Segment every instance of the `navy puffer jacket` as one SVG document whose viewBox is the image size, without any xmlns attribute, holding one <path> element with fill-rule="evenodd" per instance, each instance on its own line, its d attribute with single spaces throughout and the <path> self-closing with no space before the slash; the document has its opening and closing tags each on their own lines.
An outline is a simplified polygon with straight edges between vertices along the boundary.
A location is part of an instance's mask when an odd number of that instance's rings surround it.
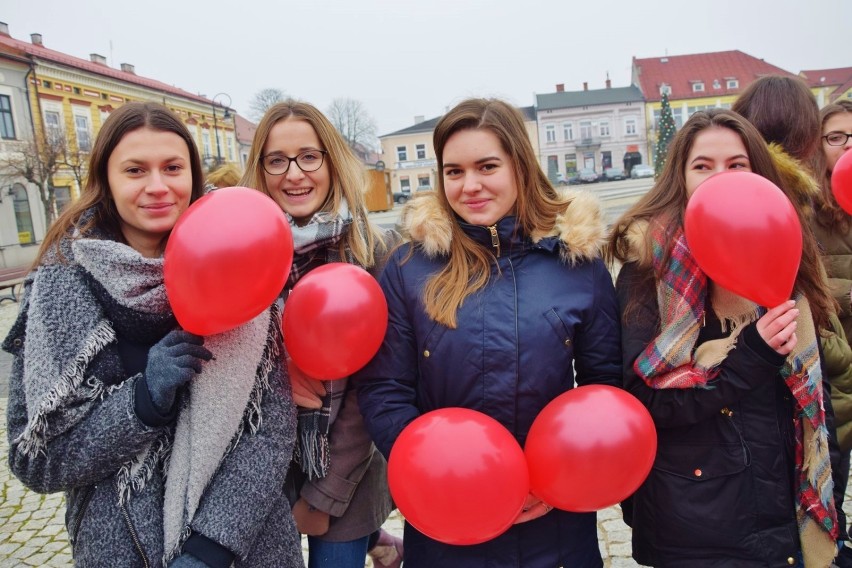
<svg viewBox="0 0 852 568">
<path fill-rule="evenodd" d="M 596 199 L 583 195 L 575 198 L 559 219 L 554 234 L 535 241 L 516 231 L 516 218 L 507 216 L 498 222 L 499 256 L 488 228 L 460 223 L 467 235 L 496 254 L 490 280 L 485 288 L 465 299 L 457 314 L 456 330 L 433 321 L 424 310 L 422 298 L 426 281 L 446 264 L 449 232 L 446 220 L 434 195 L 416 199 L 408 230 L 415 242 L 393 254 L 380 281 L 389 305 L 389 325 L 383 345 L 371 363 L 356 377 L 360 405 L 367 427 L 381 452 L 388 457 L 398 435 L 413 419 L 426 412 L 445 407 L 464 407 L 485 413 L 503 424 L 523 446 L 532 422 L 547 403 L 574 386 L 595 383 L 621 386 L 620 337 L 616 299 L 610 274 L 596 254 L 602 229 Z M 408 568 L 429 567 L 602 567 L 597 541 L 595 513 L 578 514 L 554 510 L 542 517 L 513 527 L 501 536 L 480 545 L 454 546 L 438 542 L 405 525 L 405 564 Z"/>
</svg>

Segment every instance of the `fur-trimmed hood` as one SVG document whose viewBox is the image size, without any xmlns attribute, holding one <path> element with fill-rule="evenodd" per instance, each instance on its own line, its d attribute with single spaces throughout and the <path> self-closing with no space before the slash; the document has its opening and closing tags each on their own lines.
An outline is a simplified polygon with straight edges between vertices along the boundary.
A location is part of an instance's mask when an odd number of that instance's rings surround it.
<svg viewBox="0 0 852 568">
<path fill-rule="evenodd" d="M 800 162 L 788 154 L 778 143 L 770 143 L 769 148 L 772 159 L 778 171 L 781 182 L 791 198 L 795 200 L 795 204 L 802 212 L 806 218 L 811 218 L 813 211 L 813 201 L 819 198 L 821 190 L 819 184 L 810 174 L 808 169 Z"/>
<path fill-rule="evenodd" d="M 596 258 L 600 255 L 606 231 L 601 204 L 598 198 L 586 191 L 570 190 L 564 193 L 565 209 L 557 218 L 554 228 L 550 233 L 541 235 L 532 235 L 532 242 L 537 243 L 549 238 L 559 239 L 560 255 L 565 262 L 572 264 Z M 452 224 L 456 221 L 447 215 L 434 191 L 419 194 L 405 206 L 400 223 L 405 237 L 420 245 L 428 257 L 434 257 L 449 254 L 452 237 Z"/>
</svg>

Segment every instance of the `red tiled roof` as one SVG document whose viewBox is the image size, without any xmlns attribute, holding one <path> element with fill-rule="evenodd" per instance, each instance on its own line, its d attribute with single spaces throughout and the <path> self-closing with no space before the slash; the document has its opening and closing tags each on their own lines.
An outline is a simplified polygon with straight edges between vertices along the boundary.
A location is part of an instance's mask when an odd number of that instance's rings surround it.
<svg viewBox="0 0 852 568">
<path fill-rule="evenodd" d="M 38 45 L 16 39 L 4 34 L 0 33 L 0 46 L 6 46 L 15 50 L 35 57 L 84 71 L 101 75 L 155 90 L 168 93 L 208 105 L 212 105 L 212 101 L 204 97 L 196 95 L 173 86 L 151 79 L 93 62 L 75 57 Z"/>
<path fill-rule="evenodd" d="M 789 76 L 795 76 L 789 72 L 738 50 L 720 52 L 647 58 L 643 59 L 633 58 L 633 72 L 634 82 L 642 91 L 646 101 L 657 101 L 661 99 L 660 86 L 664 83 L 671 87 L 669 98 L 674 100 L 729 95 L 739 93 L 753 81 L 762 76 L 775 74 Z M 693 92 L 692 84 L 697 81 L 704 83 L 704 92 Z M 727 89 L 727 79 L 736 79 L 739 85 L 736 89 Z M 720 89 L 713 88 L 714 79 L 720 81 Z"/>
<path fill-rule="evenodd" d="M 257 126 L 245 118 L 238 114 L 235 114 L 236 137 L 239 142 L 248 144 L 252 143 Z"/>
<path fill-rule="evenodd" d="M 802 70 L 800 74 L 806 81 L 808 85 L 812 87 L 831 86 L 840 85 L 852 79 L 852 67 L 815 70 Z"/>
</svg>

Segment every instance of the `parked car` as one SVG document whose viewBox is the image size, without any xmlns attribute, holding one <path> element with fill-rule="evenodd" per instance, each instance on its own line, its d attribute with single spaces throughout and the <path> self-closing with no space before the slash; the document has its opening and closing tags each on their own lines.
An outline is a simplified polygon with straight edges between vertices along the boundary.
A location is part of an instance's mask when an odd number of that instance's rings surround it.
<svg viewBox="0 0 852 568">
<path fill-rule="evenodd" d="M 655 173 L 654 168 L 648 165 L 644 164 L 638 164 L 633 166 L 630 173 L 630 177 L 633 179 L 643 178 L 654 177 Z"/>
<path fill-rule="evenodd" d="M 626 179 L 624 172 L 621 168 L 616 168 L 608 168 L 603 171 L 602 181 L 613 181 L 622 180 Z"/>
<path fill-rule="evenodd" d="M 410 194 L 405 192 L 394 192 L 393 195 L 394 202 L 398 204 L 405 204 L 410 198 Z"/>
<path fill-rule="evenodd" d="M 599 181 L 599 177 L 597 173 L 593 169 L 589 168 L 584 168 L 579 170 L 578 174 L 578 178 L 580 183 L 594 183 Z"/>
</svg>

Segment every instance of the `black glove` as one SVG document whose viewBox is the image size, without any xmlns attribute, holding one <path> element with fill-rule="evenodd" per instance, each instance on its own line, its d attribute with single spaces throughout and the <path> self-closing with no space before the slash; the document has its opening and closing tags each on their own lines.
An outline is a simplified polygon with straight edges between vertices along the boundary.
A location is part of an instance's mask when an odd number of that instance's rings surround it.
<svg viewBox="0 0 852 568">
<path fill-rule="evenodd" d="M 160 413 L 165 414 L 169 412 L 173 405 L 177 389 L 186 383 L 202 370 L 202 360 L 209 361 L 212 357 L 211 352 L 203 346 L 204 338 L 182 330 L 175 330 L 170 332 L 150 349 L 145 374 L 147 387 L 154 405 Z"/>
<path fill-rule="evenodd" d="M 169 563 L 169 568 L 209 568 L 207 564 L 188 553 L 184 553 L 174 559 L 170 565 Z"/>
</svg>

